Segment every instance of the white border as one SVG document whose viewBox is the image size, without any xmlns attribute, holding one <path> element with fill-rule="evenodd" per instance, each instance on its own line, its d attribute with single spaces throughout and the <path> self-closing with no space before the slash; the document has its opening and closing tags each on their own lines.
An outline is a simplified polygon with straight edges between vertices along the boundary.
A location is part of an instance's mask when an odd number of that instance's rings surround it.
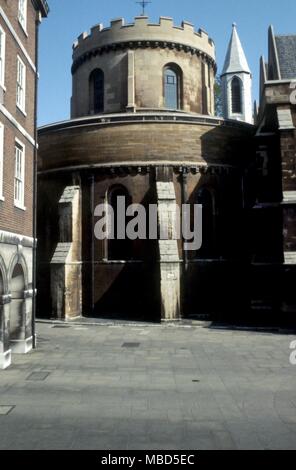
<svg viewBox="0 0 296 470">
<path fill-rule="evenodd" d="M 25 161 L 26 163 L 25 156 L 25 145 L 17 138 L 15 138 L 15 143 L 19 145 L 23 149 L 22 156 L 22 180 L 23 184 L 22 193 L 22 202 L 20 203 L 21 202 L 15 200 L 15 183 L 14 186 L 14 206 L 19 209 L 26 211 L 26 208 L 24 204 L 25 196 Z M 15 158 L 15 154 L 14 156 L 14 169 L 15 167 L 16 162 Z M 15 182 L 15 171 L 14 173 L 14 184 Z M 15 149 L 16 147 L 16 145 L 15 144 Z"/>
<path fill-rule="evenodd" d="M 18 36 L 11 24 L 2 7 L 0 5 L 0 15 L 3 19 L 11 33 L 21 50 L 33 71 L 36 75 L 37 71 L 35 65 L 21 41 Z"/>
<path fill-rule="evenodd" d="M 17 121 L 1 103 L 0 106 L 0 111 L 18 130 L 34 147 L 37 147 L 37 145 L 34 139 Z"/>
<path fill-rule="evenodd" d="M 16 92 L 16 104 L 19 110 L 26 116 L 27 116 L 26 111 L 26 66 L 23 61 L 20 57 L 21 56 L 17 55 L 17 89 L 19 84 L 18 79 L 18 74 L 19 62 L 23 68 L 23 83 L 21 84 L 23 92 L 23 103 L 18 103 L 18 95 Z"/>
<path fill-rule="evenodd" d="M 28 36 L 27 29 L 27 9 L 28 7 L 27 0 L 24 0 L 24 25 L 21 21 L 20 16 L 20 1 L 22 0 L 18 0 L 18 21 L 24 32 L 26 36 Z"/>
<path fill-rule="evenodd" d="M 5 90 L 6 90 L 5 85 L 5 75 L 6 57 L 6 34 L 4 30 L 0 24 L 0 30 L 3 35 L 3 41 L 2 56 L 3 64 L 2 73 L 0 76 L 0 86 Z"/>
<path fill-rule="evenodd" d="M 4 180 L 4 125 L 1 121 L 0 123 L 0 201 L 4 201 L 5 199 L 3 194 Z"/>
</svg>

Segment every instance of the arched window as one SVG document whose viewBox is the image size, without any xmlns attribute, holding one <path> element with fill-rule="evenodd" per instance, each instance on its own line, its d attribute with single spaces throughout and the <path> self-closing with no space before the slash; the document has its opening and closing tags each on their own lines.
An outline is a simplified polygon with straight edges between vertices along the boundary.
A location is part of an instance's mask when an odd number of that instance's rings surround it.
<svg viewBox="0 0 296 470">
<path fill-rule="evenodd" d="M 168 64 L 164 69 L 164 104 L 166 108 L 171 109 L 182 109 L 182 71 L 177 65 L 173 64 Z"/>
<path fill-rule="evenodd" d="M 126 238 L 126 228 L 128 221 L 126 214 L 126 209 L 132 203 L 131 198 L 126 188 L 123 186 L 118 185 L 110 189 L 108 195 L 108 202 L 113 210 L 114 217 L 110 224 L 114 223 L 111 231 L 114 235 L 114 239 L 110 239 L 108 242 L 108 260 L 127 260 L 131 259 L 132 249 L 132 241 Z M 120 212 L 122 202 L 124 202 L 125 209 L 124 213 Z M 119 232 L 124 232 L 124 238 L 121 238 L 123 234 L 119 235 Z"/>
<path fill-rule="evenodd" d="M 237 77 L 233 77 L 231 85 L 232 106 L 232 113 L 239 114 L 243 113 L 242 112 L 242 84 L 241 80 Z"/>
<path fill-rule="evenodd" d="M 215 215 L 214 210 L 214 203 L 213 196 L 210 190 L 205 188 L 201 188 L 197 194 L 197 204 L 203 205 L 202 206 L 202 247 L 197 253 L 198 258 L 214 258 L 214 247 L 215 233 L 214 235 L 215 226 L 214 219 Z"/>
<path fill-rule="evenodd" d="M 104 72 L 100 69 L 95 69 L 90 76 L 89 82 L 90 106 L 90 114 L 96 114 L 104 112 Z"/>
</svg>

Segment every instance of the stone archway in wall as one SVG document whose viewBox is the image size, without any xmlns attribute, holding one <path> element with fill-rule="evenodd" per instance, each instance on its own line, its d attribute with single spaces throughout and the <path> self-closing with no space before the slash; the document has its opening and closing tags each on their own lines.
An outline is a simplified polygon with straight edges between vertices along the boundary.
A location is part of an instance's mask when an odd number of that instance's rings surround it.
<svg viewBox="0 0 296 470">
<path fill-rule="evenodd" d="M 0 296 L 4 296 L 8 294 L 7 271 L 6 266 L 5 267 L 5 263 L 1 255 L 0 256 Z"/>
<path fill-rule="evenodd" d="M 0 254 L 0 369 L 6 369 L 11 363 L 11 353 L 9 341 L 9 306 L 10 298 L 8 293 L 7 270 L 3 259 Z"/>
<path fill-rule="evenodd" d="M 16 341 L 20 339 L 23 335 L 25 326 L 24 324 L 25 314 L 25 300 L 26 280 L 26 276 L 24 268 L 22 263 L 19 260 L 14 266 L 12 272 L 9 286 L 11 295 L 10 312 L 10 341 Z"/>
</svg>

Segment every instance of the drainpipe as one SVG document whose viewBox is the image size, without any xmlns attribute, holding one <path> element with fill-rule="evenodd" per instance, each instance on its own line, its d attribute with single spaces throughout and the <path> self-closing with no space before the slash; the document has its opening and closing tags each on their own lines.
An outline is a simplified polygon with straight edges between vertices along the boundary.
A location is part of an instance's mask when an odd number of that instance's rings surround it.
<svg viewBox="0 0 296 470">
<path fill-rule="evenodd" d="M 35 31 L 35 65 L 36 69 L 35 84 L 35 95 L 34 104 L 35 108 L 34 115 L 34 132 L 35 146 L 34 150 L 33 171 L 33 241 L 33 285 L 32 322 L 33 348 L 36 349 L 36 339 L 35 334 L 36 330 L 35 326 L 36 312 L 36 297 L 37 293 L 36 276 L 36 261 L 37 239 L 37 164 L 38 152 L 37 143 L 38 139 L 37 124 L 38 91 L 38 59 L 39 37 L 39 26 L 41 22 L 40 12 L 36 12 Z"/>
<path fill-rule="evenodd" d="M 187 189 L 187 185 L 188 173 L 187 168 L 182 168 L 181 180 L 182 182 L 182 206 L 187 203 L 188 198 Z M 183 242 L 183 257 L 185 270 L 187 268 L 188 260 L 188 254 L 184 247 L 186 241 L 182 236 Z M 183 211 L 181 211 L 182 215 L 182 221 L 184 216 L 184 215 Z"/>
<path fill-rule="evenodd" d="M 91 303 L 92 315 L 93 315 L 95 304 L 95 284 L 94 286 L 95 280 L 95 241 L 94 232 L 95 222 L 94 218 L 95 202 L 95 177 L 93 173 L 91 176 L 91 219 L 92 223 L 91 254 L 91 278 L 92 276 L 91 283 Z"/>
<path fill-rule="evenodd" d="M 185 249 L 185 245 L 186 241 L 182 235 L 182 252 L 183 257 L 182 270 L 181 293 L 182 303 L 182 313 L 183 318 L 186 310 L 186 300 L 185 302 L 186 295 L 185 288 L 186 280 L 186 276 L 188 265 L 188 253 Z M 183 211 L 183 204 L 187 204 L 188 200 L 187 181 L 188 177 L 188 173 L 187 168 L 183 167 L 181 177 L 181 197 L 182 201 L 181 214 L 181 220 L 183 224 L 183 218 L 185 215 Z M 185 222 L 188 223 L 188 220 Z"/>
</svg>

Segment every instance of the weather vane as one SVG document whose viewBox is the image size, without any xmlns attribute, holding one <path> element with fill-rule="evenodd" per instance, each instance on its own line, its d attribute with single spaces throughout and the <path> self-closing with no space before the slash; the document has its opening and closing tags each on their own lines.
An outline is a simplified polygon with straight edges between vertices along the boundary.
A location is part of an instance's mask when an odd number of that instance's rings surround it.
<svg viewBox="0 0 296 470">
<path fill-rule="evenodd" d="M 151 1 L 147 1 L 143 0 L 141 1 L 137 1 L 136 3 L 141 5 L 142 7 L 142 12 L 141 16 L 145 16 L 145 9 L 148 4 L 152 3 Z"/>
</svg>

